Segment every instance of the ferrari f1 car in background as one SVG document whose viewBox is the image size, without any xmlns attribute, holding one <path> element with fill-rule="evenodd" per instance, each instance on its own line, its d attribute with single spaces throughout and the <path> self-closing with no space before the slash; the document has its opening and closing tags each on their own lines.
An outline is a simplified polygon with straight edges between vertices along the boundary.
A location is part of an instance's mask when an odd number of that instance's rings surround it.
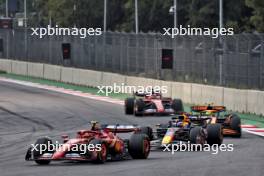
<svg viewBox="0 0 264 176">
<path fill-rule="evenodd" d="M 184 110 L 182 101 L 179 99 L 174 99 L 166 97 L 162 97 L 162 93 L 155 93 L 149 94 L 145 93 L 139 94 L 141 93 L 134 93 L 132 97 L 126 99 L 124 104 L 125 108 L 125 114 L 129 114 L 130 115 L 134 114 L 135 116 L 150 115 L 155 115 L 153 114 L 162 115 L 170 115 L 182 113 Z"/>
<path fill-rule="evenodd" d="M 209 124 L 220 124 L 222 128 L 223 134 L 225 136 L 237 137 L 241 137 L 242 132 L 241 131 L 241 121 L 240 117 L 236 114 L 226 114 L 226 107 L 222 106 L 215 106 L 210 105 L 206 106 L 192 106 L 191 108 L 192 114 L 189 116 L 192 118 L 190 118 L 192 122 L 197 122 L 202 120 L 203 122 L 203 119 L 207 119 L 206 123 Z M 196 112 L 196 116 L 195 114 Z"/>
<path fill-rule="evenodd" d="M 208 143 L 206 144 L 212 145 L 214 144 L 221 145 L 223 140 L 223 136 L 222 129 L 220 124 L 206 124 L 205 120 L 208 120 L 204 118 L 203 121 L 198 122 L 200 123 L 193 123 L 190 118 L 191 117 L 184 113 L 182 114 L 172 118 L 172 120 L 167 123 L 163 124 L 158 124 L 156 129 L 153 132 L 153 140 L 151 141 L 151 145 L 157 147 L 162 147 L 163 145 L 172 144 L 177 144 L 180 142 L 189 142 L 192 144 L 200 144 L 202 145 Z"/>
<path fill-rule="evenodd" d="M 139 131 L 142 130 L 138 127 L 125 125 L 108 125 L 100 126 L 97 122 L 93 122 L 91 129 L 78 131 L 76 138 L 70 139 L 67 135 L 62 136 L 64 141 L 57 149 L 52 149 L 47 145 L 52 144 L 52 140 L 46 137 L 44 138 L 39 138 L 35 144 L 33 149 L 32 145 L 27 151 L 25 159 L 29 161 L 32 160 L 41 165 L 48 165 L 51 161 L 60 160 L 85 161 L 90 161 L 96 163 L 103 163 L 107 160 L 116 160 L 132 158 L 135 159 L 147 159 L 150 151 L 150 141 L 147 135 Z M 98 147 L 98 150 L 90 150 L 84 151 L 77 147 L 82 145 L 87 146 L 91 144 Z M 117 137 L 117 133 L 132 133 L 130 139 L 123 139 L 118 136 Z M 46 150 L 41 150 L 41 148 Z"/>
</svg>

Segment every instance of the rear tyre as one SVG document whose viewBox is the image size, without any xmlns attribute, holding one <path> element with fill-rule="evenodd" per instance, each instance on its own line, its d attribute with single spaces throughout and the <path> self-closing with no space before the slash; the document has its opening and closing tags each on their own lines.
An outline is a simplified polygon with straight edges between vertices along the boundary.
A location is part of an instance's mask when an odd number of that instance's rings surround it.
<svg viewBox="0 0 264 176">
<path fill-rule="evenodd" d="M 192 144 L 196 144 L 200 142 L 196 139 L 199 137 L 201 129 L 200 127 L 193 127 L 195 128 L 191 128 L 190 133 L 190 143 Z"/>
<path fill-rule="evenodd" d="M 172 105 L 172 109 L 176 112 L 174 113 L 180 113 L 184 111 L 183 104 L 181 99 L 173 99 L 172 103 L 171 107 Z"/>
<path fill-rule="evenodd" d="M 126 114 L 130 115 L 134 113 L 134 98 L 126 98 L 125 103 L 125 114 Z"/>
<path fill-rule="evenodd" d="M 151 127 L 140 127 L 140 132 L 138 133 L 145 134 L 149 137 L 150 142 L 152 139 L 153 141 L 154 136 L 153 135 L 153 131 Z"/>
<path fill-rule="evenodd" d="M 204 130 L 200 127 L 195 127 L 191 129 L 190 134 L 190 143 L 193 144 L 198 144 L 200 145 L 195 145 L 195 147 L 196 151 L 200 151 L 203 147 L 204 143 L 205 145 L 206 138 L 204 134 L 202 134 L 202 130 Z"/>
<path fill-rule="evenodd" d="M 128 149 L 129 153 L 133 159 L 147 159 L 150 151 L 150 142 L 148 136 L 146 134 L 138 133 L 136 134 L 132 134 L 132 135 L 129 141 Z"/>
<path fill-rule="evenodd" d="M 102 140 L 98 139 L 95 139 L 91 140 L 89 144 L 93 144 L 95 146 L 99 144 L 101 145 L 101 150 L 99 151 L 92 151 L 94 152 L 93 155 L 95 155 L 95 158 L 92 158 L 92 162 L 97 164 L 101 164 L 105 163 L 106 159 L 107 161 L 107 156 L 108 150 L 106 145 Z"/>
<path fill-rule="evenodd" d="M 48 165 L 50 162 L 50 160 L 38 160 L 39 157 L 45 153 L 49 152 L 53 152 L 52 151 L 48 151 L 48 145 L 51 144 L 52 144 L 52 142 L 49 138 L 45 137 L 43 138 L 41 138 L 37 139 L 36 143 L 35 144 L 36 147 L 35 148 L 37 149 L 33 150 L 32 155 L 33 153 L 33 157 L 36 163 L 40 165 Z M 46 145 L 46 149 L 45 151 L 41 150 L 41 146 L 43 146 Z"/>
<path fill-rule="evenodd" d="M 216 145 L 221 145 L 223 141 L 223 137 L 222 128 L 221 124 L 208 124 L 207 127 L 207 142 L 209 145 L 218 144 Z"/>
<path fill-rule="evenodd" d="M 233 135 L 233 137 L 237 137 L 240 138 L 242 133 L 241 132 L 241 119 L 235 114 L 233 114 L 231 118 L 231 122 L 230 123 L 231 129 L 235 130 L 237 133 L 236 135 Z"/>
</svg>

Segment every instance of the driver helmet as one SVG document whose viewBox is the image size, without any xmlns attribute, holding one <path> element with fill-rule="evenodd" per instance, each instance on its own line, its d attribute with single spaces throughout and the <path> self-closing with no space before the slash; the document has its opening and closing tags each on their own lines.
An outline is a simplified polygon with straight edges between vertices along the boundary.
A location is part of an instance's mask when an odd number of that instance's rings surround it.
<svg viewBox="0 0 264 176">
<path fill-rule="evenodd" d="M 96 131 L 100 130 L 101 128 L 101 126 L 99 122 L 95 121 L 91 121 L 91 130 Z"/>
</svg>

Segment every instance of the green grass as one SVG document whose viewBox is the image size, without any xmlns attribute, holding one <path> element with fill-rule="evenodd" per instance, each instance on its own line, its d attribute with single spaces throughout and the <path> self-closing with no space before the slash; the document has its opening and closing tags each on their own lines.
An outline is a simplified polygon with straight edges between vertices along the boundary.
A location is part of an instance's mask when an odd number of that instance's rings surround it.
<svg viewBox="0 0 264 176">
<path fill-rule="evenodd" d="M 102 93 L 98 93 L 98 91 L 99 89 L 95 87 L 90 87 L 60 82 L 44 79 L 18 75 L 12 74 L 8 74 L 4 72 L 0 72 L 0 76 L 12 79 L 31 82 L 35 83 L 39 83 L 44 85 L 48 85 L 52 86 L 61 87 L 68 89 L 76 90 L 81 91 L 85 93 L 90 93 L 96 95 L 102 96 L 106 96 L 106 95 Z M 238 113 L 236 112 L 241 118 L 242 119 L 242 123 L 247 124 L 258 125 L 256 126 L 260 127 L 264 128 L 264 117 L 259 115 L 242 113 Z M 112 93 L 108 95 L 108 96 L 112 98 L 123 100 L 132 95 L 127 94 L 119 93 L 120 94 Z M 190 112 L 190 104 L 186 104 L 184 105 L 185 111 Z M 227 112 L 230 113 L 231 111 Z"/>
</svg>

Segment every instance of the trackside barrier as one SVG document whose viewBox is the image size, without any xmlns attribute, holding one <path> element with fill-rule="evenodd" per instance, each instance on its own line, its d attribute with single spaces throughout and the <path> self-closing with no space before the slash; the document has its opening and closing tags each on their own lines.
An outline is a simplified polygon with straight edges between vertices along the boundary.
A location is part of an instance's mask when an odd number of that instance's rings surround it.
<svg viewBox="0 0 264 176">
<path fill-rule="evenodd" d="M 167 93 L 163 95 L 167 97 L 172 97 L 172 91 L 173 93 L 172 88 L 172 82 L 164 81 L 160 81 L 160 86 L 163 86 L 164 88 L 167 87 Z M 154 84 L 153 86 L 155 86 Z"/>
<path fill-rule="evenodd" d="M 28 66 L 27 62 L 16 61 L 12 61 L 11 67 L 12 73 L 20 75 L 25 75 L 25 77 L 28 73 Z"/>
<path fill-rule="evenodd" d="M 264 93 L 261 91 L 252 90 L 248 90 L 247 95 L 247 111 L 249 112 L 253 112 L 257 114 L 264 114 L 264 107 L 263 109 L 264 101 Z"/>
<path fill-rule="evenodd" d="M 182 101 L 186 103 L 190 103 L 191 105 L 192 101 L 192 84 L 186 83 L 172 82 L 172 97 L 174 98 L 178 98 L 182 99 Z"/>
<path fill-rule="evenodd" d="M 210 86 L 206 85 L 196 84 L 192 84 L 192 103 L 196 104 L 211 103 L 219 105 L 223 105 L 224 104 L 223 95 L 223 87 Z"/>
<path fill-rule="evenodd" d="M 44 64 L 36 63 L 28 63 L 28 71 L 27 75 L 30 76 L 39 78 L 43 78 L 44 76 Z"/>
<path fill-rule="evenodd" d="M 44 64 L 44 78 L 47 79 L 59 81 L 61 81 L 61 66 L 52 65 L 46 64 Z"/>
<path fill-rule="evenodd" d="M 60 81 L 67 83 L 73 83 L 73 68 L 65 67 L 63 67 L 59 68 L 61 69 L 61 77 Z"/>
<path fill-rule="evenodd" d="M 167 86 L 167 94 L 164 96 L 170 96 L 174 98 L 181 98 L 185 103 L 196 104 L 200 104 L 213 103 L 217 105 L 224 105 L 231 110 L 241 112 L 246 112 L 264 115 L 264 110 L 263 106 L 264 102 L 264 91 L 250 90 L 244 90 L 229 88 L 205 85 L 189 83 L 173 82 L 138 77 L 128 76 L 112 73 L 89 70 L 79 69 L 47 64 L 31 63 L 4 59 L 0 59 L 0 70 L 16 74 L 23 75 L 70 83 L 92 87 L 103 85 L 104 86 L 113 86 L 115 82 L 117 86 L 123 84 L 129 86 Z"/>
<path fill-rule="evenodd" d="M 0 71 L 4 71 L 8 73 L 12 73 L 11 72 L 12 66 L 11 68 L 12 61 L 10 60 L 4 59 L 0 59 Z"/>
<path fill-rule="evenodd" d="M 119 86 L 124 85 L 126 81 L 126 76 L 118 74 L 112 73 L 108 73 L 102 72 L 103 76 L 102 74 L 102 81 L 103 85 L 113 85 L 115 84 Z"/>
<path fill-rule="evenodd" d="M 91 87 L 95 87 L 100 85 L 101 84 L 102 76 L 102 72 L 90 70 L 79 69 L 74 69 L 74 78 L 75 82 L 79 82 L 79 84 L 79 85 L 83 85 Z M 79 81 L 78 80 L 78 75 L 79 77 Z M 79 70 L 79 72 L 77 71 Z"/>
<path fill-rule="evenodd" d="M 224 104 L 228 109 L 232 109 L 233 111 L 244 112 L 248 112 L 247 107 L 247 90 L 240 90 L 229 88 L 224 88 Z"/>
<path fill-rule="evenodd" d="M 145 79 L 145 80 L 144 82 L 144 78 L 137 77 L 131 76 L 126 76 L 126 85 L 129 86 L 153 86 L 153 80 L 151 79 Z"/>
</svg>

